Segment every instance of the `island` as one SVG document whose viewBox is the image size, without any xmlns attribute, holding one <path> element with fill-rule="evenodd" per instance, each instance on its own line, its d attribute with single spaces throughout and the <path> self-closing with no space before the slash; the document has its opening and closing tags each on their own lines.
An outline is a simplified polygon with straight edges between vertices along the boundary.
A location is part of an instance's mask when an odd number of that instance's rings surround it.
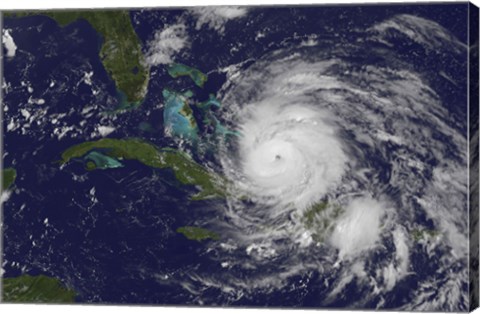
<svg viewBox="0 0 480 314">
<path fill-rule="evenodd" d="M 220 100 L 216 98 L 215 94 L 209 94 L 209 98 L 205 101 L 198 103 L 197 106 L 200 110 L 201 109 L 205 117 L 202 122 L 206 125 L 211 125 L 214 129 L 214 135 L 221 137 L 233 136 L 238 137 L 241 135 L 240 132 L 227 129 L 218 119 L 214 114 L 214 111 L 211 110 L 212 107 L 220 108 L 221 104 Z"/>
<path fill-rule="evenodd" d="M 62 27 L 80 19 L 84 19 L 101 35 L 103 40 L 100 52 L 100 57 L 105 69 L 114 81 L 119 94 L 119 98 L 128 103 L 120 105 L 124 107 L 136 107 L 142 102 L 146 94 L 149 78 L 149 69 L 146 64 L 142 50 L 141 43 L 132 25 L 128 11 L 112 10 L 96 11 L 98 10 L 89 10 L 63 11 L 22 11 L 6 12 L 4 16 L 13 18 L 35 15 L 41 15 L 49 17 L 53 19 Z"/>
<path fill-rule="evenodd" d="M 177 233 L 183 234 L 187 239 L 197 241 L 201 241 L 209 239 L 215 240 L 219 240 L 220 239 L 219 235 L 209 230 L 203 228 L 191 226 L 184 226 L 186 227 L 181 227 L 177 229 Z"/>
<path fill-rule="evenodd" d="M 318 243 L 323 242 L 332 230 L 333 232 L 334 222 L 341 214 L 343 210 L 339 205 L 326 202 L 319 202 L 312 205 L 305 210 L 301 216 L 300 220 L 306 228 L 310 233 L 313 241 Z"/>
<path fill-rule="evenodd" d="M 192 143 L 196 143 L 198 139 L 198 125 L 189 104 L 189 98 L 193 94 L 189 91 L 183 93 L 179 93 L 165 88 L 162 92 L 165 102 L 163 117 L 166 134 L 182 138 Z"/>
<path fill-rule="evenodd" d="M 199 70 L 183 64 L 177 63 L 173 63 L 168 66 L 167 69 L 168 74 L 173 78 L 177 78 L 182 76 L 186 76 L 190 77 L 195 84 L 196 85 L 202 89 L 204 85 L 208 78 L 206 74 L 205 74 Z"/>
<path fill-rule="evenodd" d="M 143 140 L 134 138 L 120 139 L 105 138 L 97 141 L 86 142 L 70 147 L 62 153 L 60 163 L 65 164 L 74 159 L 82 158 L 92 151 L 101 150 L 104 155 L 119 160 L 135 160 L 147 166 L 160 169 L 169 168 L 173 170 L 176 179 L 181 183 L 187 185 L 193 185 L 199 188 L 200 192 L 190 198 L 193 200 L 201 200 L 213 198 L 221 198 L 225 197 L 225 179 L 208 170 L 197 163 L 187 154 L 171 148 L 159 148 L 152 144 Z M 90 162 L 96 162 L 91 159 Z"/>
<path fill-rule="evenodd" d="M 74 303 L 76 293 L 72 290 L 67 288 L 57 279 L 42 275 L 37 276 L 23 275 L 22 276 L 11 278 L 2 278 L 3 282 L 2 301 L 8 303 Z"/>
<path fill-rule="evenodd" d="M 304 212 L 302 217 L 302 221 L 307 229 L 310 229 L 314 227 L 317 221 L 317 217 L 328 208 L 328 203 L 326 202 L 321 202 L 315 204 L 311 206 Z"/>
<path fill-rule="evenodd" d="M 199 126 L 190 105 L 192 104 L 201 111 L 203 118 L 200 122 L 200 129 L 207 129 L 208 136 L 213 136 L 215 140 L 219 138 L 226 138 L 229 136 L 239 137 L 240 133 L 236 131 L 232 131 L 225 127 L 214 114 L 212 107 L 221 108 L 221 102 L 214 94 L 210 94 L 207 100 L 199 102 L 194 102 L 190 99 L 194 94 L 190 89 L 185 92 L 178 92 L 165 88 L 162 93 L 165 102 L 164 113 L 164 125 L 166 133 L 173 136 L 179 137 L 188 141 L 192 144 L 197 144 L 198 138 Z M 199 87 L 203 88 L 204 84 L 208 79 L 207 75 L 192 67 L 178 63 L 174 63 L 167 66 L 167 71 L 172 78 L 187 76 Z"/>
<path fill-rule="evenodd" d="M 414 241 L 418 242 L 419 241 L 424 240 L 428 240 L 435 237 L 439 235 L 439 232 L 435 230 L 429 229 L 414 229 L 410 233 Z"/>
<path fill-rule="evenodd" d="M 15 169 L 13 168 L 5 168 L 2 173 L 2 190 L 6 190 L 10 188 L 14 183 L 16 179 L 17 173 Z"/>
</svg>

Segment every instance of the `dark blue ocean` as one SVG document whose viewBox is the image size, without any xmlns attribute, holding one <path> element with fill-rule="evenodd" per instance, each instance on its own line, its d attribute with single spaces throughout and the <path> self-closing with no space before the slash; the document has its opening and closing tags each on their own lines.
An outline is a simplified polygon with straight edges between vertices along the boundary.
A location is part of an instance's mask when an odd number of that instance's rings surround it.
<svg viewBox="0 0 480 314">
<path fill-rule="evenodd" d="M 17 169 L 17 179 L 11 195 L 3 205 L 3 261 L 4 277 L 43 274 L 57 278 L 77 292 L 76 302 L 102 303 L 192 305 L 199 303 L 199 298 L 167 276 L 201 270 L 220 274 L 226 271 L 219 263 L 211 263 L 222 252 L 206 251 L 206 244 L 189 240 L 175 231 L 178 227 L 195 224 L 207 217 L 225 218 L 216 208 L 226 205 L 223 200 L 189 201 L 196 188 L 178 184 L 171 170 L 152 169 L 135 161 L 122 161 L 125 167 L 87 172 L 83 161 L 75 161 L 61 167 L 58 162 L 64 149 L 91 139 L 90 135 L 105 119 L 99 112 L 111 112 L 119 105 L 115 85 L 103 67 L 99 55 L 102 38 L 85 20 L 79 20 L 63 28 L 47 17 L 35 16 L 22 18 L 4 18 L 4 28 L 11 29 L 18 51 L 13 59 L 3 59 L 5 81 L 14 88 L 4 90 L 4 106 L 8 107 L 3 116 L 4 166 Z M 175 61 L 194 66 L 210 76 L 203 89 L 195 86 L 185 78 L 174 80 L 166 72 L 163 66 L 152 67 L 146 98 L 139 108 L 118 114 L 114 122 L 116 129 L 109 137 L 116 138 L 135 137 L 145 139 L 161 147 L 176 147 L 176 142 L 163 135 L 162 89 L 193 89 L 197 100 L 202 101 L 219 90 L 227 78 L 217 69 L 249 59 L 255 60 L 267 53 L 291 45 L 298 45 L 305 35 L 317 32 L 321 40 L 348 44 L 360 36 L 358 31 L 397 14 L 406 13 L 434 20 L 450 31 L 462 42 L 467 42 L 467 23 L 451 16 L 466 16 L 467 5 L 459 4 L 431 6 L 421 5 L 292 7 L 260 7 L 249 12 L 248 20 L 232 21 L 227 24 L 224 35 L 207 28 L 195 30 L 195 19 L 186 20 L 192 40 L 189 54 L 182 54 Z M 202 298 L 209 305 L 307 307 L 318 307 L 325 292 L 319 283 L 326 279 L 318 274 L 308 273 L 303 276 L 307 284 L 301 287 L 243 297 L 233 300 L 216 288 L 204 288 Z M 25 104 L 33 94 L 43 98 L 50 114 L 65 114 L 64 120 L 82 130 L 74 137 L 67 134 L 59 139 L 54 133 L 57 125 L 47 121 L 37 124 L 35 119 L 26 130 L 7 131 L 7 127 L 20 104 Z M 157 30 L 174 22 L 183 11 L 179 9 L 159 10 L 131 10 L 130 15 L 134 28 L 145 47 Z M 458 105 L 448 109 L 452 114 L 466 119 L 466 84 L 460 84 L 460 90 L 452 90 L 444 79 L 432 76 L 430 82 L 445 102 Z M 442 57 L 432 55 L 427 58 L 422 48 L 409 44 L 395 52 L 422 73 L 432 72 Z M 406 296 L 418 284 L 414 277 L 409 277 L 385 301 L 385 308 L 394 308 L 402 305 Z M 442 65 L 457 82 L 465 83 L 466 59 L 459 63 Z M 437 266 L 413 254 L 411 258 L 413 271 L 432 273 Z M 97 95 L 91 94 L 91 87 L 81 81 L 86 70 L 95 72 L 96 87 L 101 89 Z M 94 103 L 98 112 L 83 125 L 81 110 Z M 255 40 L 255 30 L 269 26 L 271 30 L 261 41 Z M 346 293 L 362 293 L 354 282 L 346 287 Z M 348 299 L 338 299 L 331 307 L 349 307 Z M 240 41 L 244 44 L 232 53 L 231 46 Z M 32 95 L 24 88 L 22 82 L 34 88 Z M 146 123 L 150 126 L 147 130 L 139 126 Z"/>
</svg>

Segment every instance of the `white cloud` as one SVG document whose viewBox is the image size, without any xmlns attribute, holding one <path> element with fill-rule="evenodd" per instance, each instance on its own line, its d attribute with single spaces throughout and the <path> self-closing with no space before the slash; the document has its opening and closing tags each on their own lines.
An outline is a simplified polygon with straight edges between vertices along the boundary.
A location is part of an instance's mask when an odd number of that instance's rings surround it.
<svg viewBox="0 0 480 314">
<path fill-rule="evenodd" d="M 97 127 L 98 131 L 102 137 L 104 137 L 108 135 L 114 131 L 115 131 L 115 128 L 110 126 L 99 126 Z"/>
<path fill-rule="evenodd" d="M 466 200 L 468 195 L 467 168 L 465 165 L 456 165 L 452 163 L 441 167 L 433 168 L 433 176 L 432 180 L 429 184 L 424 195 L 416 199 L 419 205 L 423 207 L 427 216 L 434 221 L 436 227 L 444 237 L 451 249 L 451 253 L 454 257 L 465 258 L 468 254 L 469 249 L 468 244 L 468 220 L 464 218 L 468 216 L 468 208 Z"/>
<path fill-rule="evenodd" d="M 385 283 L 385 290 L 389 291 L 394 288 L 395 284 L 398 282 L 408 274 L 409 262 L 409 248 L 407 244 L 407 236 L 402 228 L 399 227 L 393 231 L 393 239 L 395 247 L 395 261 L 391 263 L 383 269 L 383 276 Z"/>
<path fill-rule="evenodd" d="M 12 193 L 12 191 L 10 190 L 4 190 L 6 191 L 2 191 L 0 195 L 0 204 L 2 204 L 6 202 L 10 197 Z"/>
<path fill-rule="evenodd" d="M 170 25 L 156 32 L 153 39 L 148 43 L 148 50 L 146 58 L 147 63 L 151 65 L 167 64 L 173 62 L 174 55 L 183 49 L 189 46 L 188 36 L 186 30 L 186 26 L 182 23 L 177 23 L 179 24 Z"/>
<path fill-rule="evenodd" d="M 331 244 L 339 250 L 339 256 L 342 260 L 345 256 L 354 255 L 373 247 L 380 241 L 381 225 L 380 221 L 388 206 L 373 199 L 366 197 L 354 200 L 346 207 L 346 212 L 339 220 L 334 230 L 330 240 Z"/>
<path fill-rule="evenodd" d="M 196 29 L 200 30 L 203 25 L 207 25 L 208 27 L 213 29 L 222 34 L 224 32 L 226 23 L 230 20 L 239 18 L 243 17 L 248 13 L 247 8 L 235 7 L 236 6 L 222 7 L 208 6 L 210 7 L 199 7 L 192 9 L 192 13 L 197 17 Z"/>
<path fill-rule="evenodd" d="M 395 16 L 392 18 L 375 25 L 371 28 L 369 30 L 383 35 L 388 37 L 388 31 L 395 30 L 403 34 L 419 44 L 432 50 L 442 49 L 455 51 L 457 53 L 465 53 L 466 45 L 460 42 L 454 35 L 437 23 L 426 19 L 411 15 L 405 14 L 401 14 Z"/>
<path fill-rule="evenodd" d="M 17 49 L 17 47 L 10 33 L 12 31 L 8 29 L 4 29 L 3 31 L 2 38 L 2 42 L 4 45 L 6 49 L 6 57 L 14 57 Z"/>
</svg>

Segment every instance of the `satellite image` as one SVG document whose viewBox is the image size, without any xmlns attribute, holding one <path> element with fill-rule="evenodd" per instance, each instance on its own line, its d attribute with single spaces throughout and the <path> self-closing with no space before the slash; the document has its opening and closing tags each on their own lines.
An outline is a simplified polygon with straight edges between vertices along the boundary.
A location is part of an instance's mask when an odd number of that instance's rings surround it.
<svg viewBox="0 0 480 314">
<path fill-rule="evenodd" d="M 2 205 L 1 298 L 5 303 L 67 303 L 354 309 L 464 312 L 478 306 L 478 241 L 468 241 L 478 236 L 478 101 L 469 95 L 478 95 L 478 8 L 466 2 L 435 4 L 356 5 L 153 8 L 124 10 L 2 11 Z"/>
</svg>

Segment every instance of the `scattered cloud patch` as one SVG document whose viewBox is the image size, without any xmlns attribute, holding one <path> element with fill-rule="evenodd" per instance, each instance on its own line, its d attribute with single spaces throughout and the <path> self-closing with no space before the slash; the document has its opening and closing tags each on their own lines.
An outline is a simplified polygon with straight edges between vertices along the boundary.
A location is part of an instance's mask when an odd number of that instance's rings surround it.
<svg viewBox="0 0 480 314">
<path fill-rule="evenodd" d="M 368 31 L 383 35 L 388 42 L 390 42 L 391 31 L 394 30 L 406 36 L 412 40 L 428 49 L 433 50 L 443 49 L 449 51 L 454 51 L 457 53 L 464 53 L 467 47 L 464 43 L 460 42 L 453 34 L 439 24 L 435 22 L 416 16 L 405 14 L 401 14 L 373 26 Z"/>
<path fill-rule="evenodd" d="M 2 43 L 3 43 L 6 50 L 6 57 L 7 57 L 11 58 L 15 56 L 17 48 L 17 47 L 10 33 L 12 31 L 8 29 L 4 29 L 2 33 Z"/>
<path fill-rule="evenodd" d="M 97 129 L 99 133 L 102 137 L 104 137 L 115 131 L 115 128 L 110 126 L 98 126 Z"/>
<path fill-rule="evenodd" d="M 181 23 L 170 25 L 156 32 L 153 39 L 148 44 L 148 51 L 146 55 L 146 59 L 147 63 L 154 66 L 162 64 L 168 64 L 173 62 L 173 56 L 183 49 L 189 47 L 189 40 L 185 24 Z"/>
<path fill-rule="evenodd" d="M 237 7 L 232 6 L 224 7 L 212 7 L 200 7 L 192 9 L 192 13 L 197 17 L 196 29 L 199 30 L 205 25 L 206 25 L 210 28 L 215 30 L 221 34 L 223 34 L 225 30 L 225 26 L 228 21 L 235 19 L 244 17 L 248 12 L 247 8 Z"/>
</svg>

